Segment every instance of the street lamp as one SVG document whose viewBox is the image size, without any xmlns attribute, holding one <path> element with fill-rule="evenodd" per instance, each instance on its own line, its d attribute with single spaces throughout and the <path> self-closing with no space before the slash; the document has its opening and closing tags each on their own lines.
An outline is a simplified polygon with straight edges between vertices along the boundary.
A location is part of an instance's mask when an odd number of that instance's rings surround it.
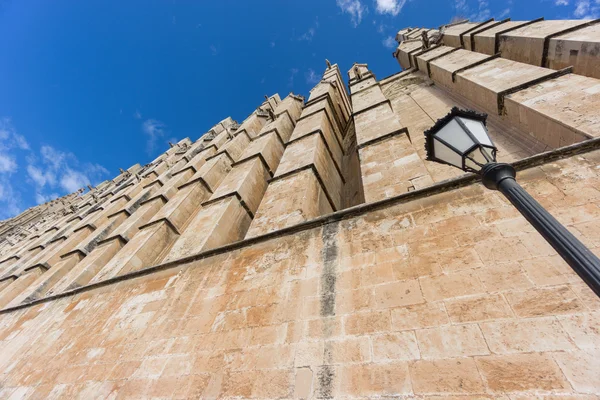
<svg viewBox="0 0 600 400">
<path fill-rule="evenodd" d="M 484 186 L 491 189 L 500 191 L 588 285 L 600 297 L 600 260 L 549 213 L 515 181 L 516 171 L 510 164 L 496 162 L 497 149 L 489 137 L 486 126 L 487 115 L 468 110 L 461 110 L 454 106 L 449 114 L 437 121 L 435 125 L 425 132 L 425 147 L 428 160 L 451 165 L 467 172 L 473 172 L 481 175 Z"/>
</svg>

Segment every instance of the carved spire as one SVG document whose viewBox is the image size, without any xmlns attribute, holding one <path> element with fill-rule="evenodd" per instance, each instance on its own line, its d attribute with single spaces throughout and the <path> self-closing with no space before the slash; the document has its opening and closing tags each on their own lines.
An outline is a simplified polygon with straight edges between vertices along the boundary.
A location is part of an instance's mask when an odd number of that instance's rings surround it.
<svg viewBox="0 0 600 400">
<path fill-rule="evenodd" d="M 325 59 L 326 65 L 328 70 L 329 69 L 333 66 L 332 65 L 328 59 Z"/>
</svg>

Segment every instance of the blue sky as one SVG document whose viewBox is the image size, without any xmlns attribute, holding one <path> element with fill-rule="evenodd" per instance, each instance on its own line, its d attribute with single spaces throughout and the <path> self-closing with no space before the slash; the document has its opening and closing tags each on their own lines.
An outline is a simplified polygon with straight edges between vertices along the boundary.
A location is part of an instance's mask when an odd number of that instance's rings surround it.
<svg viewBox="0 0 600 400">
<path fill-rule="evenodd" d="M 34 0 L 0 1 L 0 220 L 12 216 L 29 207 L 75 190 L 88 183 L 96 184 L 119 173 L 118 169 L 149 162 L 168 147 L 167 142 L 188 137 L 195 140 L 215 123 L 229 115 L 240 122 L 261 103 L 265 94 L 279 93 L 282 97 L 291 91 L 305 96 L 324 70 L 326 58 L 339 64 L 345 74 L 353 62 L 366 62 L 379 78 L 398 72 L 399 68 L 392 56 L 395 31 L 407 26 L 437 27 L 457 15 L 477 20 L 510 16 L 514 21 L 544 16 L 548 19 L 597 17 L 600 12 L 600 0 L 334 0 L 274 1 L 222 0 L 216 1 Z"/>
</svg>

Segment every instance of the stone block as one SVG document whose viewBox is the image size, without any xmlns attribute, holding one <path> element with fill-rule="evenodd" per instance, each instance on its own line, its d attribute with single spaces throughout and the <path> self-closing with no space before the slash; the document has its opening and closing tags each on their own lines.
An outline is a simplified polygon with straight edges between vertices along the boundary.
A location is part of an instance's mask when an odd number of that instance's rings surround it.
<svg viewBox="0 0 600 400">
<path fill-rule="evenodd" d="M 482 64 L 458 73 L 456 76 L 454 90 L 458 93 L 474 103 L 478 105 L 488 112 L 496 114 L 500 112 L 499 107 L 498 95 L 502 92 L 537 79 L 551 75 L 555 71 L 547 69 L 520 63 L 502 58 L 496 58 Z M 460 54 L 462 52 L 458 51 L 450 55 Z"/>
<path fill-rule="evenodd" d="M 258 137 L 252 141 L 242 154 L 240 158 L 240 161 L 246 160 L 252 157 L 261 156 L 264 160 L 268 168 L 271 175 L 274 175 L 275 171 L 276 171 L 284 151 L 284 147 L 278 136 L 278 132 L 271 131 Z"/>
<path fill-rule="evenodd" d="M 342 396 L 362 397 L 365 396 L 379 396 L 406 395 L 412 392 L 407 363 L 401 362 L 395 362 L 387 364 L 357 364 L 344 366 L 341 373 L 341 377 L 340 392 Z"/>
<path fill-rule="evenodd" d="M 439 46 L 435 48 L 424 53 L 420 55 L 416 56 L 418 70 L 422 72 L 427 75 L 429 70 L 427 65 L 431 59 L 441 56 L 450 52 L 454 50 L 454 48 L 450 46 Z"/>
<path fill-rule="evenodd" d="M 496 356 L 478 357 L 475 358 L 478 368 L 488 388 L 493 392 L 498 393 L 532 391 L 568 391 L 570 387 L 559 368 L 549 355 L 543 354 L 531 353 L 529 354 L 501 355 Z"/>
<path fill-rule="evenodd" d="M 260 158 L 256 157 L 247 160 L 240 164 L 237 164 L 226 177 L 209 199 L 211 201 L 228 196 L 234 195 L 238 197 L 248 209 L 252 217 L 257 210 L 267 187 L 267 182 L 270 177 L 267 167 L 262 162 Z"/>
<path fill-rule="evenodd" d="M 297 124 L 290 138 L 290 142 L 286 148 L 284 155 L 284 160 L 290 157 L 288 154 L 296 143 L 306 139 L 307 136 L 314 136 L 317 132 L 321 132 L 320 136 L 324 139 L 333 162 L 340 168 L 342 164 L 343 151 L 340 139 L 336 136 L 333 123 L 327 116 L 325 112 L 322 111 L 300 120 Z"/>
<path fill-rule="evenodd" d="M 98 247 L 89 255 L 72 268 L 67 274 L 52 287 L 48 290 L 47 294 L 51 295 L 78 288 L 87 284 L 112 258 L 125 244 L 118 236 L 105 242 Z"/>
<path fill-rule="evenodd" d="M 354 119 L 356 128 L 357 142 L 360 147 L 374 140 L 398 131 L 403 128 L 398 119 L 394 113 L 389 102 L 383 102 L 367 110 L 355 115 Z"/>
<path fill-rule="evenodd" d="M 525 26 L 521 27 L 501 35 L 499 38 L 500 43 L 499 47 L 502 57 L 512 60 L 532 65 L 541 66 L 544 46 L 544 42 L 546 37 L 581 24 L 582 20 L 544 20 Z"/>
<path fill-rule="evenodd" d="M 327 148 L 326 143 L 321 135 L 317 134 L 313 134 L 296 141 L 288 145 L 274 178 L 293 173 L 305 167 L 315 168 L 316 172 L 319 176 L 320 182 L 323 186 L 323 190 L 327 195 L 332 207 L 336 210 L 340 208 L 343 183 L 342 178 Z"/>
<path fill-rule="evenodd" d="M 575 350 L 568 336 L 554 317 L 523 320 L 510 320 L 498 322 L 489 322 L 480 324 L 483 333 L 486 341 L 491 351 L 496 354 L 504 354 L 522 352 L 538 352 Z"/>
<path fill-rule="evenodd" d="M 480 53 L 472 52 L 465 50 L 458 50 L 430 62 L 430 66 L 431 78 L 438 84 L 452 90 L 454 87 L 454 83 L 452 78 L 452 74 L 460 69 L 481 61 L 489 57 Z"/>
<path fill-rule="evenodd" d="M 483 336 L 477 324 L 468 324 L 466 325 L 457 325 L 426 329 L 417 330 L 416 335 L 421 353 L 422 358 L 445 358 L 473 356 L 491 354 Z"/>
<path fill-rule="evenodd" d="M 120 275 L 139 270 L 146 267 L 149 267 L 161 261 L 164 256 L 164 251 L 171 246 L 176 239 L 178 235 L 171 225 L 161 220 L 160 222 L 152 224 L 143 229 L 118 252 L 93 278 L 89 283 L 95 283 Z"/>
<path fill-rule="evenodd" d="M 485 392 L 485 388 L 473 358 L 459 358 L 457 359 L 435 360 L 420 360 L 410 364 L 410 371 L 413 389 L 414 393 L 419 395 L 432 394 L 464 394 L 481 393 Z"/>
<path fill-rule="evenodd" d="M 297 173 L 270 183 L 248 232 L 246 236 L 248 238 L 271 232 L 309 220 L 333 211 L 326 194 L 312 169 L 303 169 Z"/>
<path fill-rule="evenodd" d="M 381 335 L 371 336 L 373 355 L 373 361 L 378 362 L 387 362 L 391 360 L 412 360 L 420 358 L 420 354 L 419 349 L 414 332 L 411 331 L 392 333 Z"/>
<path fill-rule="evenodd" d="M 185 231 L 177 240 L 173 245 L 165 259 L 166 262 L 194 254 L 206 250 L 234 242 L 243 238 L 250 225 L 251 218 L 247 211 L 241 204 L 237 197 L 231 196 L 202 208 L 191 221 Z"/>
<path fill-rule="evenodd" d="M 532 136 L 545 143 L 552 148 L 564 146 L 579 142 L 591 137 L 600 136 L 599 118 L 595 112 L 596 106 L 600 100 L 600 80 L 585 77 L 573 74 L 569 74 L 558 78 L 543 82 L 535 86 L 507 96 L 504 101 L 506 118 Z M 576 108 L 568 106 L 570 104 L 579 104 Z"/>
<path fill-rule="evenodd" d="M 513 315 L 508 305 L 502 296 L 498 295 L 485 295 L 449 300 L 445 301 L 445 306 L 449 316 L 453 323 L 459 323 L 474 322 L 509 318 Z"/>
<path fill-rule="evenodd" d="M 454 47 L 462 47 L 461 39 L 461 35 L 466 32 L 476 27 L 481 23 L 478 22 L 467 22 L 448 27 L 444 30 L 443 39 L 444 45 Z"/>
</svg>

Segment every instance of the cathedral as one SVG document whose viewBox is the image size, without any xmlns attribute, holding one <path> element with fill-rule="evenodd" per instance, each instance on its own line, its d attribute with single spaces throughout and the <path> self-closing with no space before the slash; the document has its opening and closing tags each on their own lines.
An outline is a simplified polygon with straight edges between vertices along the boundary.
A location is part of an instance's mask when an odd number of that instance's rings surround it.
<svg viewBox="0 0 600 400">
<path fill-rule="evenodd" d="M 288 399 L 366 398 L 461 399 L 596 399 L 600 394 L 600 299 L 596 290 L 499 191 L 486 188 L 477 173 L 433 160 L 428 135 L 455 107 L 482 116 L 497 161 L 512 166 L 522 187 L 592 253 L 600 256 L 600 24 L 598 20 L 476 21 L 461 20 L 435 28 L 405 28 L 397 32 L 393 58 L 400 72 L 377 78 L 365 62 L 343 68 L 326 60 L 322 77 L 306 98 L 297 94 L 266 96 L 243 122 L 224 118 L 198 137 L 180 140 L 149 164 L 122 169 L 115 178 L 32 208 L 0 224 L 0 398 L 20 399 L 223 398 Z"/>
</svg>

